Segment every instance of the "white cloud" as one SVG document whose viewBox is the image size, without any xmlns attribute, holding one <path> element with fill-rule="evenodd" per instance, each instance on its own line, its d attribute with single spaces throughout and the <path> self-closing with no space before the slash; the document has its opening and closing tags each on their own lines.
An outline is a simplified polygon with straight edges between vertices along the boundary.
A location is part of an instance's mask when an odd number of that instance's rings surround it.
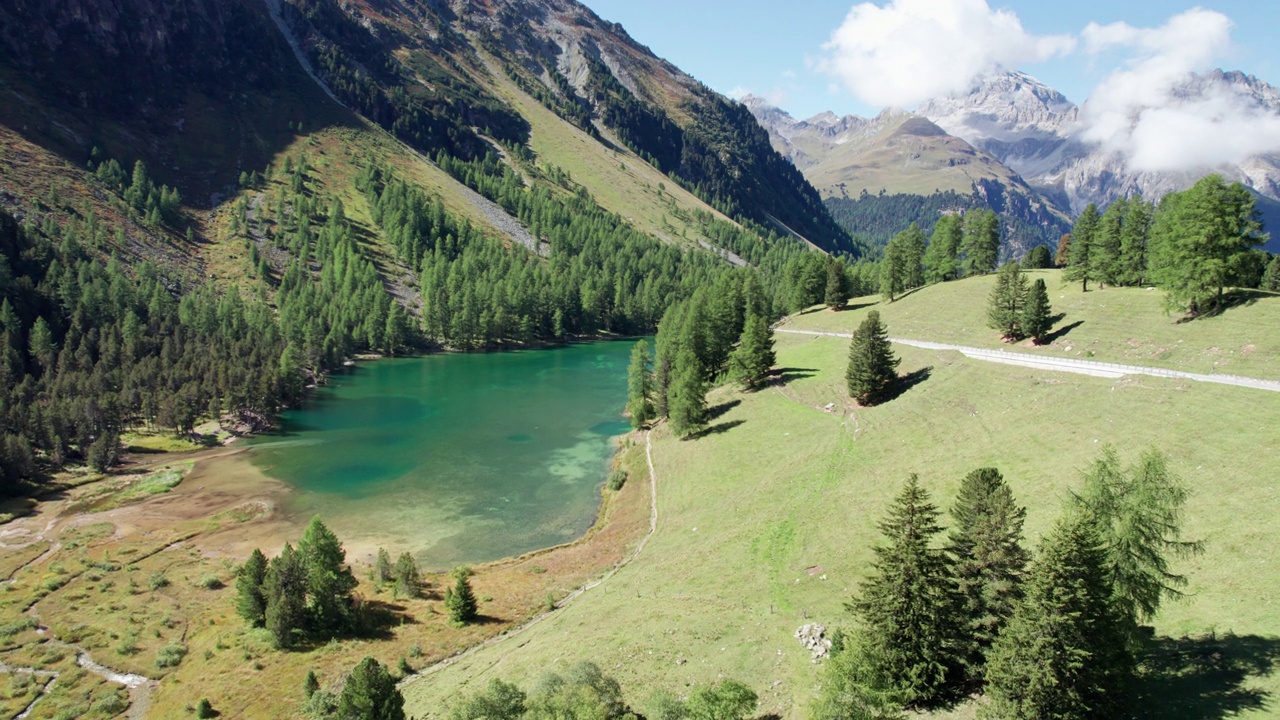
<svg viewBox="0 0 1280 720">
<path fill-rule="evenodd" d="M 975 79 L 998 70 L 1041 61 L 1073 51 L 1077 41 L 1071 36 L 1035 36 L 1026 32 L 1015 14 L 1006 10 L 992 10 L 985 0 L 891 0 L 884 8 L 868 2 L 855 6 L 824 48 L 828 54 L 819 67 L 838 78 L 852 94 L 865 103 L 880 106 L 912 107 L 927 99 L 968 90 Z"/>
<path fill-rule="evenodd" d="M 1085 50 L 1092 54 L 1119 50 L 1129 55 L 1124 67 L 1108 75 L 1095 89 L 1083 108 L 1083 138 L 1126 156 L 1130 169 L 1140 171 L 1202 170 L 1224 164 L 1240 162 L 1253 155 L 1280 150 L 1280 117 L 1257 108 L 1238 90 L 1225 84 L 1197 79 L 1197 74 L 1208 70 L 1231 49 L 1231 20 L 1221 13 L 1197 8 L 1174 16 L 1159 28 L 1135 28 L 1125 23 L 1091 24 L 1082 32 Z"/>
</svg>

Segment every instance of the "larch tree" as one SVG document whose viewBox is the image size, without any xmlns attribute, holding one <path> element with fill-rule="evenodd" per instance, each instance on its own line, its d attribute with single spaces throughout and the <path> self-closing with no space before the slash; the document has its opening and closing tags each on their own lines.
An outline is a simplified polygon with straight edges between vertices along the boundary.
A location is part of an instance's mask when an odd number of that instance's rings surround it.
<svg viewBox="0 0 1280 720">
<path fill-rule="evenodd" d="M 1115 280 L 1119 284 L 1127 286 L 1137 286 L 1143 283 L 1147 276 L 1147 251 L 1154 212 L 1154 207 L 1140 196 L 1133 196 L 1129 201 L 1120 236 L 1120 251 Z"/>
<path fill-rule="evenodd" d="M 1098 269 L 1096 278 L 1100 285 L 1119 285 L 1118 279 L 1122 271 L 1121 258 L 1121 246 L 1124 224 L 1128 211 L 1128 200 L 1122 198 L 1113 202 L 1100 217 L 1094 238 L 1092 250 L 1092 264 Z"/>
<path fill-rule="evenodd" d="M 1053 262 L 1054 266 L 1059 268 L 1066 267 L 1069 261 L 1071 238 L 1070 232 L 1062 235 L 1059 241 L 1053 257 Z"/>
<path fill-rule="evenodd" d="M 958 632 L 962 624 L 958 612 L 960 601 L 956 586 L 955 567 L 947 553 L 933 544 L 940 532 L 939 511 L 913 473 L 879 525 L 885 543 L 875 548 L 871 576 L 862 584 L 861 593 L 847 605 L 860 622 L 858 650 L 869 677 L 882 686 L 873 689 L 892 693 L 904 706 L 927 707 L 945 699 L 954 688 L 953 682 L 962 668 L 965 649 Z"/>
<path fill-rule="evenodd" d="M 1150 274 L 1155 283 L 1166 292 L 1166 302 L 1169 309 L 1181 308 L 1195 315 L 1208 307 L 1221 307 L 1225 288 L 1231 281 L 1233 259 L 1266 240 L 1256 208 L 1256 201 L 1247 188 L 1237 182 L 1228 185 L 1220 175 L 1211 175 L 1199 180 L 1190 190 L 1166 196 L 1156 214 L 1151 234 Z"/>
<path fill-rule="evenodd" d="M 960 215 L 949 214 L 941 216 L 936 224 L 924 256 L 925 280 L 930 283 L 942 282 L 955 279 L 959 270 L 958 257 L 962 236 L 962 221 Z"/>
<path fill-rule="evenodd" d="M 963 257 L 962 265 L 966 276 L 989 273 L 996 268 L 1001 240 L 1001 231 L 999 217 L 994 211 L 989 210 L 971 210 L 964 216 L 961 249 Z"/>
<path fill-rule="evenodd" d="M 336 536 L 317 517 L 313 517 L 298 545 L 297 552 L 305 568 L 309 606 L 314 630 L 329 633 L 348 631 L 352 624 L 352 593 L 359 583 L 345 563 L 345 551 Z"/>
<path fill-rule="evenodd" d="M 307 620 L 306 598 L 307 590 L 307 572 L 301 557 L 290 544 L 286 543 L 281 555 L 271 560 L 264 578 L 264 594 L 266 601 L 264 616 L 266 628 L 270 631 L 276 648 L 285 648 L 292 645 L 295 634 L 305 628 Z"/>
<path fill-rule="evenodd" d="M 1134 669 L 1113 607 L 1104 551 L 1091 523 L 1079 517 L 1060 522 L 1044 541 L 1024 583 L 1025 594 L 988 655 L 986 695 L 991 702 L 980 711 L 980 717 L 1003 720 L 1038 720 L 1045 718 L 1076 720 L 1118 716 L 1124 688 Z"/>
<path fill-rule="evenodd" d="M 1098 271 L 1093 254 L 1093 246 L 1100 218 L 1096 205 L 1090 203 L 1076 220 L 1070 233 L 1069 254 L 1064 279 L 1070 281 L 1078 281 L 1082 283 L 1082 292 L 1088 292 L 1088 283 L 1098 278 Z"/>
<path fill-rule="evenodd" d="M 1032 339 L 1035 344 L 1041 344 L 1044 338 L 1052 327 L 1052 312 L 1046 284 L 1043 278 L 1037 278 L 1032 284 L 1022 310 L 1020 322 L 1020 328 L 1023 335 Z"/>
<path fill-rule="evenodd" d="M 922 286 L 924 282 L 924 268 L 923 263 L 926 252 L 927 241 L 923 232 L 914 221 L 908 229 L 900 233 L 898 237 L 902 248 L 902 285 L 904 290 L 908 290 Z"/>
<path fill-rule="evenodd" d="M 255 548 L 246 562 L 241 567 L 236 578 L 237 600 L 237 613 L 253 627 L 260 627 L 265 624 L 266 600 L 264 593 L 264 583 L 267 571 L 267 560 L 261 551 Z"/>
<path fill-rule="evenodd" d="M 899 237 L 895 236 L 889 242 L 879 263 L 879 289 L 882 296 L 891 302 L 906 289 L 905 284 L 905 270 L 906 258 L 903 245 Z"/>
<path fill-rule="evenodd" d="M 879 311 L 871 310 L 851 338 L 846 378 L 849 394 L 861 405 L 875 404 L 890 385 L 897 380 L 897 370 L 900 360 L 893 353 L 885 325 L 881 321 Z"/>
<path fill-rule="evenodd" d="M 1187 578 L 1173 571 L 1171 559 L 1193 556 L 1202 550 L 1202 543 L 1182 539 L 1183 509 L 1189 493 L 1181 480 L 1169 470 L 1166 456 L 1155 450 L 1146 451 L 1136 465 L 1124 470 L 1113 447 L 1105 445 L 1099 457 L 1085 472 L 1083 489 L 1074 498 L 1074 504 L 1091 523 L 1102 545 L 1114 596 L 1113 601 L 1118 611 L 1131 648 L 1140 649 L 1142 642 L 1141 625 L 1151 620 L 1158 611 L 1163 600 L 1180 597 Z"/>
<path fill-rule="evenodd" d="M 776 361 L 773 332 L 767 321 L 758 315 L 749 315 L 746 321 L 739 343 L 730 356 L 729 362 L 731 378 L 742 384 L 744 388 L 750 390 L 758 388 L 768 375 Z"/>
<path fill-rule="evenodd" d="M 705 424 L 706 408 L 706 384 L 703 378 L 702 367 L 692 349 L 683 347 L 677 355 L 672 373 L 672 379 L 668 392 L 668 405 L 669 419 L 672 430 L 678 437 L 684 437 L 701 428 Z"/>
<path fill-rule="evenodd" d="M 1023 309 L 1027 301 L 1028 291 L 1027 279 L 1017 262 L 1010 262 L 1002 266 L 998 274 L 988 301 L 988 326 L 1001 332 L 1002 336 L 1008 340 L 1017 340 L 1024 334 L 1021 325 Z"/>
<path fill-rule="evenodd" d="M 628 399 L 627 408 L 633 428 L 640 428 L 645 426 L 655 418 L 654 405 L 652 399 L 654 395 L 654 384 L 652 368 L 652 358 L 647 341 L 642 339 L 637 342 L 632 351 L 628 371 Z"/>
<path fill-rule="evenodd" d="M 982 468 L 969 473 L 962 482 L 951 512 L 954 523 L 946 548 L 954 563 L 958 591 L 961 598 L 962 622 L 966 629 L 966 670 L 971 680 L 981 681 L 990 649 L 1003 630 L 1022 595 L 1022 584 L 1029 555 L 1022 543 L 1026 509 L 1017 504 L 1009 487 L 996 468 Z"/>
</svg>

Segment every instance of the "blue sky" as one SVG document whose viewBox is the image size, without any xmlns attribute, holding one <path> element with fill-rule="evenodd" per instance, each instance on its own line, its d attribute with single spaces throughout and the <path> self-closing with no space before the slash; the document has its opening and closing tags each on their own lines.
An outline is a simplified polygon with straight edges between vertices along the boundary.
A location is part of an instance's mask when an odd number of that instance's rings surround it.
<svg viewBox="0 0 1280 720">
<path fill-rule="evenodd" d="M 586 4 L 605 19 L 621 23 L 634 38 L 716 90 L 729 94 L 746 90 L 768 98 L 800 119 L 825 110 L 866 115 L 877 113 L 883 105 L 851 92 L 847 78 L 822 71 L 818 66 L 830 53 L 822 49 L 856 4 L 847 0 L 806 0 L 802 3 L 752 0 L 585 0 Z M 1033 37 L 1069 35 L 1078 39 L 1078 49 L 1041 61 L 1019 61 L 1017 67 L 1039 78 L 1079 103 L 1088 98 L 1102 81 L 1135 61 L 1132 46 L 1085 52 L 1081 35 L 1086 25 L 1124 22 L 1135 28 L 1156 28 L 1196 6 L 1215 11 L 1231 19 L 1229 46 L 1215 45 L 1210 60 L 1198 56 L 1186 62 L 1242 70 L 1268 81 L 1280 81 L 1280 45 L 1275 42 L 1280 26 L 1280 3 L 1237 0 L 1208 0 L 1198 3 L 1145 0 L 1141 2 L 1086 0 L 991 0 L 989 9 L 1014 13 L 1026 34 Z M 893 0 L 900 3 L 945 4 L 952 0 Z M 875 6 L 887 6 L 891 0 L 875 0 Z M 983 0 L 953 0 L 963 5 Z"/>
</svg>

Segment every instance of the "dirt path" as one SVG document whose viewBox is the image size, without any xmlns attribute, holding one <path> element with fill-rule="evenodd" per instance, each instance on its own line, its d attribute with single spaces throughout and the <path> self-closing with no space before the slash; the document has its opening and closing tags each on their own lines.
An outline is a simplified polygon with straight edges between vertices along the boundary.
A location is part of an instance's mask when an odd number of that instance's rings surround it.
<svg viewBox="0 0 1280 720">
<path fill-rule="evenodd" d="M 573 601 L 587 592 L 602 585 L 638 557 L 656 531 L 658 522 L 658 510 L 656 490 L 656 472 L 652 457 L 651 429 L 645 434 L 646 446 L 646 459 L 649 471 L 650 502 L 650 525 L 649 530 L 633 551 L 602 576 L 585 584 L 556 603 L 552 610 L 539 614 L 525 623 L 504 634 L 493 637 L 469 648 L 457 654 L 426 667 L 399 683 L 402 688 L 472 656 L 484 649 L 495 646 L 516 637 L 550 617 L 555 611 L 563 608 Z M 492 662 L 495 664 L 502 658 L 498 658 Z"/>
<path fill-rule="evenodd" d="M 1118 378 L 1128 375 L 1145 375 L 1235 386 L 1276 392 L 1280 392 L 1280 381 L 1264 380 L 1224 374 L 1201 374 L 1149 367 L 1052 357 L 1006 351 L 1002 349 L 994 350 L 924 341 L 894 338 L 889 338 L 892 343 L 933 350 L 955 351 L 974 359 L 1046 370 L 1068 372 L 1107 378 Z M 851 333 L 838 333 L 775 328 L 776 332 L 792 334 L 846 338 L 852 338 Z"/>
</svg>

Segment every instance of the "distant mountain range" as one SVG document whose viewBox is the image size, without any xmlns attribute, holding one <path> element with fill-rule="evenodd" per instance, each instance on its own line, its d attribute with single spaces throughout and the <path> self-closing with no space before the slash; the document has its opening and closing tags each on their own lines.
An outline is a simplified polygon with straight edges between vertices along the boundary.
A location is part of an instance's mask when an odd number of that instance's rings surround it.
<svg viewBox="0 0 1280 720">
<path fill-rule="evenodd" d="M 1116 199 L 1138 194 L 1155 199 L 1184 188 L 1211 171 L 1251 187 L 1259 197 L 1259 207 L 1277 228 L 1280 216 L 1280 155 L 1255 156 L 1241 163 L 1187 171 L 1142 172 L 1131 170 L 1123 155 L 1082 139 L 1082 109 L 1056 90 L 1021 72 L 1006 72 L 978 81 L 968 92 L 924 102 L 915 113 L 889 109 L 872 119 L 826 113 L 799 121 L 756 97 L 742 99 L 769 133 L 774 147 L 789 158 L 819 191 L 838 218 L 842 207 L 867 192 L 870 196 L 907 194 L 925 196 L 950 191 L 985 199 L 995 193 L 1017 201 L 997 208 L 1012 223 L 1042 230 L 1041 242 L 1052 243 L 1060 226 L 1053 218 L 1074 217 L 1092 202 L 1103 208 Z M 1245 73 L 1216 71 L 1190 77 L 1177 94 L 1188 97 L 1230 93 L 1253 112 L 1280 114 L 1280 90 Z M 1014 252 L 1027 243 L 1025 238 L 1013 243 Z"/>
</svg>

